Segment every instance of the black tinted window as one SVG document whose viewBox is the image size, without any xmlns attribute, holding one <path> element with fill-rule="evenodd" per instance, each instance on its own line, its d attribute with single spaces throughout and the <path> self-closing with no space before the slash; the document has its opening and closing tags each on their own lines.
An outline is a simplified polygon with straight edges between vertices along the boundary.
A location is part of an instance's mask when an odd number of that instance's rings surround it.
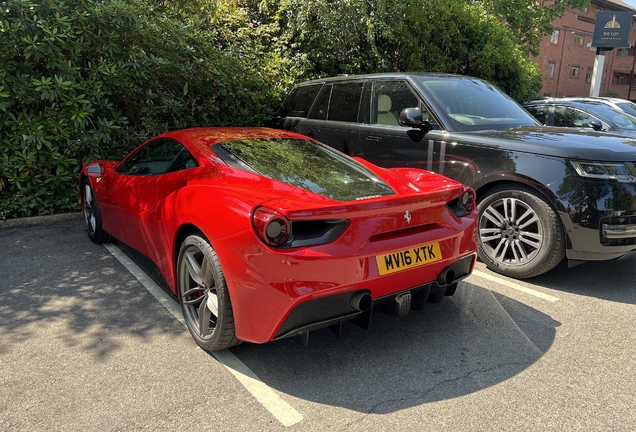
<svg viewBox="0 0 636 432">
<path fill-rule="evenodd" d="M 357 122 L 359 105 L 363 87 L 363 83 L 348 83 L 344 84 L 337 84 L 333 86 L 329 108 L 328 119 L 336 121 Z"/>
<path fill-rule="evenodd" d="M 306 86 L 296 87 L 288 97 L 279 110 L 278 115 L 281 117 L 306 117 L 313 103 L 316 96 L 320 90 L 323 84 L 315 84 Z"/>
<path fill-rule="evenodd" d="M 556 107 L 554 113 L 554 126 L 563 127 L 589 127 L 589 123 L 595 118 L 588 114 L 579 110 L 567 107 Z"/>
<path fill-rule="evenodd" d="M 331 95 L 332 85 L 325 85 L 322 91 L 319 95 L 310 113 L 309 114 L 308 118 L 313 119 L 326 120 L 329 102 Z"/>
<path fill-rule="evenodd" d="M 326 146 L 308 140 L 280 138 L 248 139 L 224 142 L 213 145 L 213 150 L 229 165 L 239 169 L 256 172 L 266 177 L 293 185 L 339 201 L 345 201 L 394 194 L 393 190 L 364 166 Z"/>
<path fill-rule="evenodd" d="M 532 107 L 527 107 L 526 109 L 541 123 L 545 125 L 546 123 L 546 119 L 548 112 L 548 108 L 546 107 L 538 107 L 534 106 Z"/>
<path fill-rule="evenodd" d="M 118 167 L 117 171 L 124 174 L 135 175 L 151 175 L 161 174 L 191 166 L 197 164 L 192 157 L 180 143 L 171 139 L 158 139 L 147 144 L 132 154 Z"/>
</svg>

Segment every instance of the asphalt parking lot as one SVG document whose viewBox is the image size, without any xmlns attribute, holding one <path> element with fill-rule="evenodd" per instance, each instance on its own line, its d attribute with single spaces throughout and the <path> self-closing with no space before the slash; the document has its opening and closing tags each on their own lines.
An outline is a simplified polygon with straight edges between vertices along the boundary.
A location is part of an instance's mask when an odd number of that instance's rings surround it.
<svg viewBox="0 0 636 432">
<path fill-rule="evenodd" d="M 270 430 L 341 431 L 429 430 L 434 431 L 481 430 L 636 431 L 636 256 L 615 262 L 589 263 L 569 270 L 563 262 L 556 270 L 528 281 L 514 281 L 494 274 L 478 263 L 475 273 L 460 286 L 455 296 L 402 318 L 374 313 L 369 331 L 347 323 L 338 339 L 328 329 L 311 333 L 307 348 L 294 338 L 261 345 L 241 344 L 218 358 L 198 348 L 181 322 L 106 248 L 89 242 L 82 221 L 74 220 L 27 227 L 0 228 L 0 430 L 180 430 L 265 431 Z M 250 373 L 242 381 L 228 364 L 224 359 L 234 358 Z"/>
</svg>

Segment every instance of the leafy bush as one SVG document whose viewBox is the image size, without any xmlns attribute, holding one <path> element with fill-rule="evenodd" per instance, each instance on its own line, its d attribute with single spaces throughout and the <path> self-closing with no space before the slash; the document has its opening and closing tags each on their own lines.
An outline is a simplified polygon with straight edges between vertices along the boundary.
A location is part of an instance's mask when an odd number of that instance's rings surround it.
<svg viewBox="0 0 636 432">
<path fill-rule="evenodd" d="M 244 52 L 245 59 L 228 49 L 221 49 L 223 43 L 211 20 L 212 14 L 181 14 L 181 9 L 158 6 L 139 0 L 9 0 L 0 3 L 0 218 L 27 216 L 79 209 L 76 183 L 80 167 L 92 159 L 119 158 L 147 138 L 167 130 L 203 125 L 260 124 L 270 112 L 270 87 L 278 81 L 276 68 L 265 68 L 263 62 Z"/>
</svg>

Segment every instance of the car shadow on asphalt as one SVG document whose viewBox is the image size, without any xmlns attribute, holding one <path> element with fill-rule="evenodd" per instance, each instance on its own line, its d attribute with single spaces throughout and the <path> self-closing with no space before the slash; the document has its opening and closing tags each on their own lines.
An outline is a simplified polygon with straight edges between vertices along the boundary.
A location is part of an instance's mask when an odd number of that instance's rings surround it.
<svg viewBox="0 0 636 432">
<path fill-rule="evenodd" d="M 99 361 L 117 354 L 123 336 L 143 339 L 159 334 L 181 337 L 185 329 L 144 289 L 140 289 L 139 283 L 130 273 L 123 271 L 121 265 L 104 247 L 92 243 L 87 239 L 83 221 L 73 221 L 41 226 L 3 229 L 0 233 L 0 336 L 0 354 L 7 353 L 16 344 L 48 338 L 47 343 L 57 343 L 80 348 Z M 151 321 L 139 315 L 143 309 L 145 316 L 154 316 Z"/>
<path fill-rule="evenodd" d="M 568 269 L 568 263 L 565 259 L 553 270 L 525 281 L 531 284 L 559 291 L 621 303 L 636 304 L 636 258 L 636 254 L 623 257 L 619 260 L 609 261 L 597 261 L 587 262 Z"/>
<path fill-rule="evenodd" d="M 244 344 L 231 350 L 269 386 L 289 395 L 323 404 L 339 406 L 360 412 L 381 414 L 393 412 L 421 404 L 453 398 L 479 391 L 512 378 L 537 361 L 552 345 L 558 323 L 549 316 L 526 305 L 478 286 L 462 282 L 455 296 L 445 299 L 439 304 L 429 304 L 422 312 L 412 312 L 403 319 L 374 312 L 369 331 L 347 322 L 339 339 L 326 329 L 310 333 L 308 347 L 303 346 L 298 338 L 279 340 L 262 345 Z"/>
</svg>

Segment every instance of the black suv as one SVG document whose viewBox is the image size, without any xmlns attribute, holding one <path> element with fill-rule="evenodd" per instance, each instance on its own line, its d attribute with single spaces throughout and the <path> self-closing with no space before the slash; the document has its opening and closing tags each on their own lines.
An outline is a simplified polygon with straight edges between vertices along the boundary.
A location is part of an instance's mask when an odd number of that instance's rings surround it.
<svg viewBox="0 0 636 432">
<path fill-rule="evenodd" d="M 636 249 L 636 141 L 602 132 L 543 127 L 519 105 L 491 84 L 472 77 L 443 74 L 393 73 L 355 76 L 341 76 L 302 83 L 294 88 L 272 121 L 272 125 L 312 137 L 350 155 L 360 157 L 383 167 L 417 167 L 443 174 L 473 187 L 477 192 L 480 212 L 479 231 L 479 251 L 481 259 L 493 270 L 519 279 L 535 276 L 554 268 L 566 254 L 571 264 L 587 260 L 607 260 L 621 257 Z"/>
</svg>

